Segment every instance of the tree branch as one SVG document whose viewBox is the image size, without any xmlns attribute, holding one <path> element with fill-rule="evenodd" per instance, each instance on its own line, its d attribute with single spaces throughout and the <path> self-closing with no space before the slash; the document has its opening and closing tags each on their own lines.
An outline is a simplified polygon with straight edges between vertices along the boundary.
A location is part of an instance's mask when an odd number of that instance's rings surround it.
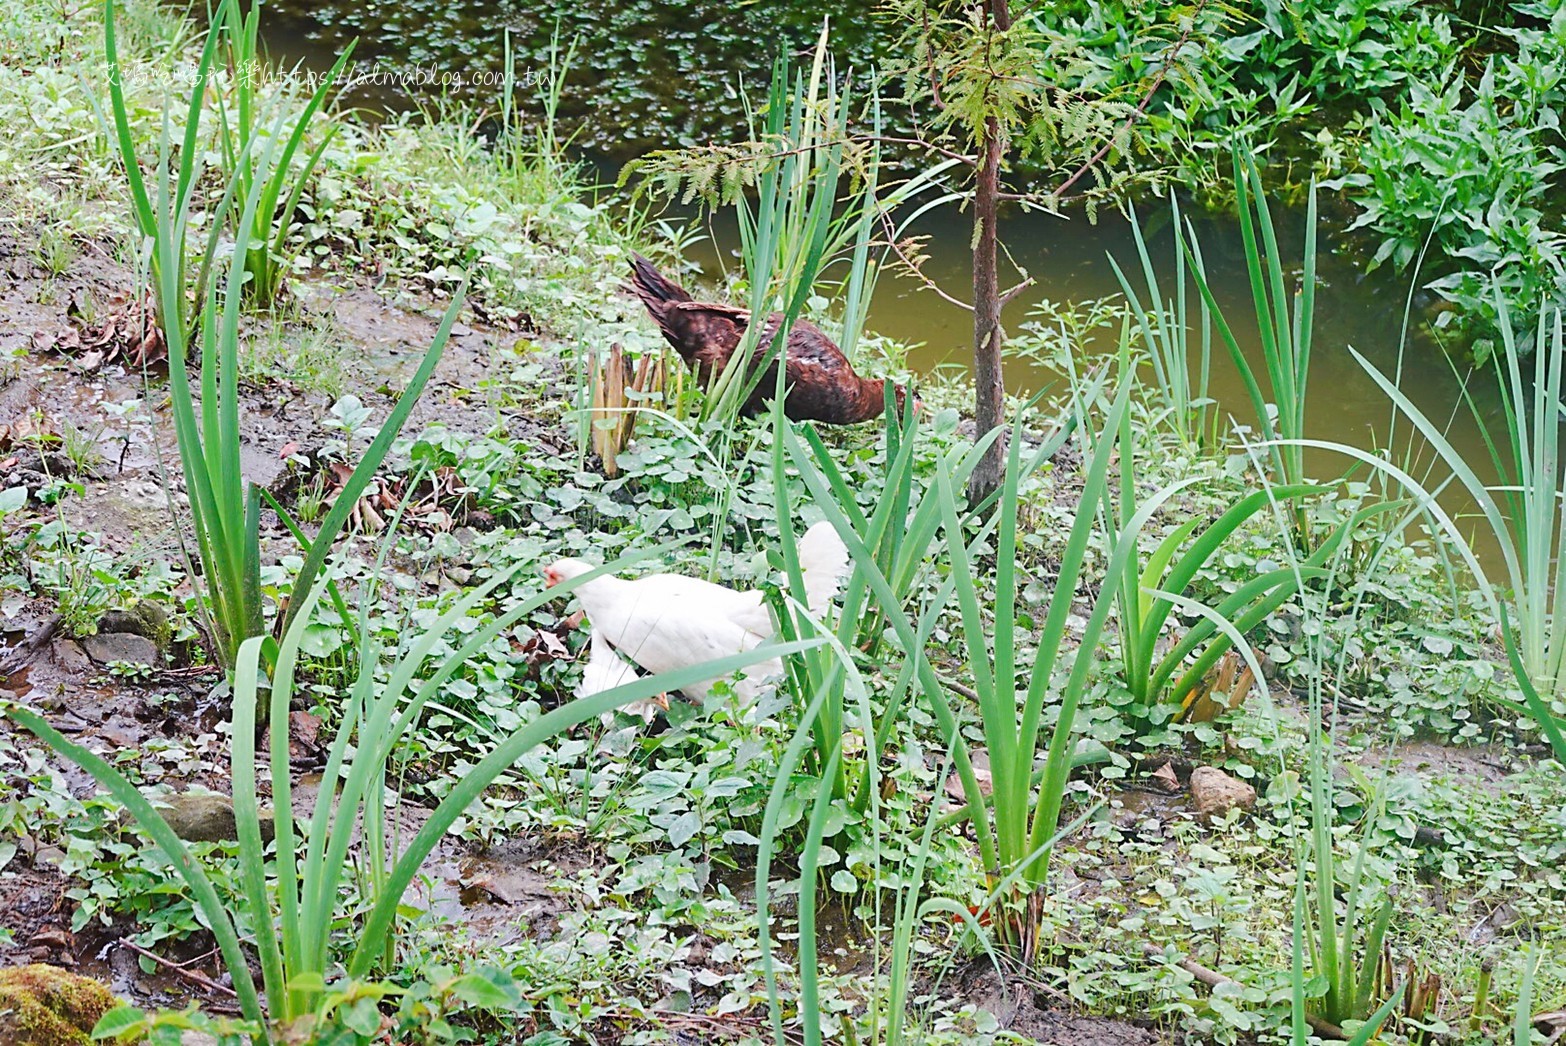
<svg viewBox="0 0 1566 1046">
<path fill-rule="evenodd" d="M 1004 309 L 1015 297 L 1033 285 L 1035 281 L 1032 276 L 1028 276 L 1018 284 L 1001 293 L 999 300 L 1000 307 Z"/>
<path fill-rule="evenodd" d="M 1107 156 L 1118 139 L 1143 117 L 1157 91 L 1165 81 L 1179 53 L 1193 33 L 1197 21 L 1208 0 L 1200 0 L 1187 27 L 1167 52 L 1163 63 L 1137 107 L 1129 114 L 1119 130 L 1107 140 L 1099 150 L 1050 195 L 1058 198 L 1064 196 L 1069 189 Z"/>
<path fill-rule="evenodd" d="M 945 157 L 956 160 L 970 166 L 975 166 L 979 158 L 949 149 L 922 138 L 895 137 L 885 136 L 867 136 L 860 140 L 879 143 L 908 145 L 936 153 Z"/>
<path fill-rule="evenodd" d="M 1211 989 L 1222 985 L 1240 987 L 1239 983 L 1198 963 L 1189 957 L 1174 960 L 1174 964 L 1189 973 L 1198 981 Z M 1323 1019 L 1307 1014 L 1306 1021 L 1316 1033 L 1323 1038 L 1342 1040 L 1348 1038 L 1343 1029 Z M 1163 948 L 1150 942 L 1144 942 L 1143 953 L 1147 958 L 1157 961 L 1164 961 L 1166 957 Z"/>
<path fill-rule="evenodd" d="M 914 259 L 910 258 L 897 238 L 895 228 L 892 224 L 890 217 L 885 211 L 880 211 L 880 217 L 887 234 L 887 243 L 905 268 L 927 288 L 952 305 L 970 312 L 974 310 L 971 304 L 958 299 L 947 292 L 923 272 L 921 263 Z"/>
</svg>

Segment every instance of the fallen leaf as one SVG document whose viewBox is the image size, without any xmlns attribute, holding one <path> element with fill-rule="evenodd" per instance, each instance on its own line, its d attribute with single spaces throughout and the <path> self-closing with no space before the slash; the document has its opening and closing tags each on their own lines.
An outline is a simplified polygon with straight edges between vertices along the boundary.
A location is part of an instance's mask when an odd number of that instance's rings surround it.
<svg viewBox="0 0 1566 1046">
<path fill-rule="evenodd" d="M 988 795 L 992 793 L 992 777 L 987 752 L 976 748 L 970 752 L 970 761 L 974 776 L 981 794 Z M 960 776 L 955 771 L 948 776 L 944 787 L 947 794 L 960 802 L 966 802 L 966 796 Z"/>
<path fill-rule="evenodd" d="M 289 714 L 290 730 L 290 754 L 292 758 L 301 758 L 319 751 L 319 736 L 322 723 L 319 717 L 304 711 L 294 711 Z"/>
</svg>

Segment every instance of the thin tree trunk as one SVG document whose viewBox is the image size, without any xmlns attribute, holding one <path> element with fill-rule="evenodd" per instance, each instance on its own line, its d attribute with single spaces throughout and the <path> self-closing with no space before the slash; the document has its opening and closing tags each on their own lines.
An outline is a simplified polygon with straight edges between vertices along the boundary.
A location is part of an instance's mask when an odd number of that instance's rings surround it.
<svg viewBox="0 0 1566 1046">
<path fill-rule="evenodd" d="M 981 438 L 1004 423 L 1004 389 L 1001 358 L 1004 336 L 1001 324 L 1001 296 L 998 271 L 998 217 L 1001 169 L 1005 144 L 999 120 L 992 115 L 986 119 L 983 146 L 975 185 L 975 220 L 978 225 L 973 257 L 974 362 L 976 438 Z M 979 502 L 1000 486 L 1006 452 L 1004 435 L 994 442 L 971 475 L 968 489 L 970 504 Z M 990 0 L 990 33 L 1005 32 L 1011 25 L 1008 0 Z"/>
<path fill-rule="evenodd" d="M 998 122 L 992 117 L 986 121 L 986 136 L 975 191 L 975 220 L 979 225 L 973 254 L 974 362 L 976 438 L 981 438 L 1003 422 L 1004 392 L 1001 355 L 1003 342 L 998 267 L 998 220 L 999 172 L 1002 150 Z M 1001 483 L 1005 450 L 1003 437 L 994 442 L 970 476 L 969 501 L 976 504 L 995 490 Z"/>
</svg>

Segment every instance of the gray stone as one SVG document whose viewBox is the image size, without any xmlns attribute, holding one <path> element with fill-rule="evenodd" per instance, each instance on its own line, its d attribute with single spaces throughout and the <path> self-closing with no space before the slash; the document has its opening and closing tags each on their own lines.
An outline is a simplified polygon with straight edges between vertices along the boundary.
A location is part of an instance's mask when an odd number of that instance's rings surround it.
<svg viewBox="0 0 1566 1046">
<path fill-rule="evenodd" d="M 105 665 L 115 662 L 123 662 L 142 665 L 157 666 L 163 663 L 156 642 L 143 636 L 126 632 L 109 632 L 86 637 L 81 642 L 88 655 L 96 662 Z"/>
<path fill-rule="evenodd" d="M 97 630 L 99 634 L 121 633 L 138 635 L 153 641 L 160 650 L 166 650 L 172 631 L 167 615 L 160 607 L 151 602 L 141 601 L 128 610 L 114 610 L 106 612 L 99 620 Z"/>
<path fill-rule="evenodd" d="M 153 801 L 160 813 L 179 837 L 189 842 L 217 842 L 237 839 L 237 826 L 232 802 L 228 797 L 214 794 L 183 793 L 169 796 Z M 270 841 L 274 833 L 273 814 L 263 809 L 260 813 L 260 827 L 263 841 Z"/>
<path fill-rule="evenodd" d="M 1246 811 L 1253 809 L 1258 795 L 1252 785 L 1236 779 L 1215 767 L 1199 767 L 1192 771 L 1190 779 L 1190 791 L 1195 811 L 1199 817 L 1209 820 L 1221 819 L 1237 808 Z"/>
<path fill-rule="evenodd" d="M 86 673 L 92 670 L 92 662 L 83 649 L 81 644 L 74 640 L 57 638 L 52 642 L 52 654 L 55 665 L 62 671 L 76 673 Z"/>
</svg>

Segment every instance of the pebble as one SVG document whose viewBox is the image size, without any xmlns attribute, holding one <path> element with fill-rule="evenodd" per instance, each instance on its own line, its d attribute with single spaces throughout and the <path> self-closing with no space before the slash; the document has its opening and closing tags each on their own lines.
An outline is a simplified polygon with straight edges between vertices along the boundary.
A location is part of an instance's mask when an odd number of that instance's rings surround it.
<svg viewBox="0 0 1566 1046">
<path fill-rule="evenodd" d="M 1220 820 L 1236 808 L 1246 811 L 1253 809 L 1257 798 L 1256 789 L 1249 784 L 1234 778 L 1216 767 L 1199 767 L 1192 771 L 1190 779 L 1190 791 L 1195 811 L 1199 817 L 1209 820 Z"/>
</svg>

